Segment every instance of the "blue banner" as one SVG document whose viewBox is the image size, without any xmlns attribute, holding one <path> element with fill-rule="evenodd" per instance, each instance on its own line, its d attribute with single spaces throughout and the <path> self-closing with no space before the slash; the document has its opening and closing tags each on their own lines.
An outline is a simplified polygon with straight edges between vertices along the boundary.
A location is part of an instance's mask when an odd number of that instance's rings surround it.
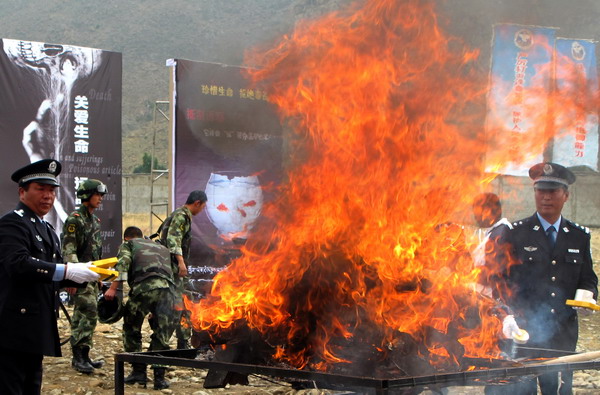
<svg viewBox="0 0 600 395">
<path fill-rule="evenodd" d="M 530 166 L 543 160 L 544 141 L 548 112 L 548 100 L 552 87 L 552 65 L 555 37 L 555 29 L 542 27 L 507 24 L 494 25 L 492 61 L 486 121 L 486 130 L 490 142 L 486 158 L 486 172 L 525 176 Z"/>
<path fill-rule="evenodd" d="M 557 134 L 554 141 L 553 152 L 553 161 L 566 166 L 586 166 L 594 170 L 598 171 L 598 114 L 595 99 L 598 94 L 598 80 L 596 64 L 595 45 L 594 41 L 558 38 L 556 42 L 556 84 L 558 105 L 556 123 Z"/>
</svg>

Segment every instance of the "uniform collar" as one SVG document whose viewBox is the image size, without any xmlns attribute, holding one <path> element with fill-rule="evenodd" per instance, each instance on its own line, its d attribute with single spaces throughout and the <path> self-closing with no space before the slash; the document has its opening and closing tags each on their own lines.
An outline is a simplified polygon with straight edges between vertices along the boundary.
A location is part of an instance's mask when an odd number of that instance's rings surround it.
<svg viewBox="0 0 600 395">
<path fill-rule="evenodd" d="M 185 205 L 180 208 L 190 217 L 192 217 L 193 216 L 191 210 Z"/>
<path fill-rule="evenodd" d="M 21 211 L 21 214 L 18 214 L 22 217 L 27 216 L 34 224 L 37 220 L 38 221 L 43 224 L 43 220 L 39 217 L 38 217 L 36 213 L 25 204 L 22 202 L 17 203 L 17 208 L 14 212 Z"/>
<path fill-rule="evenodd" d="M 547 221 L 543 218 L 541 216 L 537 211 L 536 214 L 545 232 L 550 226 L 554 226 L 554 228 L 557 232 L 559 228 L 560 230 L 560 225 L 562 220 L 562 216 L 561 214 L 556 222 L 552 224 Z"/>
<path fill-rule="evenodd" d="M 92 215 L 92 213 L 90 213 L 87 206 L 83 204 L 79 205 L 81 206 L 75 210 L 80 213 L 83 216 L 87 217 L 91 217 Z"/>
</svg>

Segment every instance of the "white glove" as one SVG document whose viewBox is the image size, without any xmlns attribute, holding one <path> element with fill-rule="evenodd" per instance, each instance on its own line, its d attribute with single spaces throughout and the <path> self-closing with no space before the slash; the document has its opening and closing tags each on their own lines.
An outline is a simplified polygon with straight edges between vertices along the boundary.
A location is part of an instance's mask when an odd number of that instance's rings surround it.
<svg viewBox="0 0 600 395">
<path fill-rule="evenodd" d="M 99 280 L 100 275 L 88 268 L 93 264 L 90 262 L 81 263 L 73 262 L 68 262 L 65 268 L 65 279 L 71 280 L 77 283 L 82 283 Z"/>
<path fill-rule="evenodd" d="M 507 315 L 503 321 L 503 325 L 502 332 L 505 338 L 511 339 L 516 343 L 521 344 L 525 344 L 529 340 L 529 336 L 528 332 L 524 330 L 519 328 L 513 315 Z"/>
<path fill-rule="evenodd" d="M 596 301 L 593 298 L 593 292 L 588 290 L 582 289 L 577 289 L 575 294 L 575 298 L 574 300 L 578 301 L 587 302 L 596 305 Z M 574 307 L 580 314 L 585 315 L 592 315 L 595 311 L 591 309 L 583 307 Z"/>
</svg>

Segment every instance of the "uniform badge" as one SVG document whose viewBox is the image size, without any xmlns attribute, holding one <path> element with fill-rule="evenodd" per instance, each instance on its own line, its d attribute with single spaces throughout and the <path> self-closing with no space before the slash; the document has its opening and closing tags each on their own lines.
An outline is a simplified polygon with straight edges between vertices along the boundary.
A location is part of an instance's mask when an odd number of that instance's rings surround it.
<svg viewBox="0 0 600 395">
<path fill-rule="evenodd" d="M 23 217 L 24 213 L 25 212 L 21 209 L 17 210 L 14 210 L 14 214 L 15 213 L 21 217 Z"/>
<path fill-rule="evenodd" d="M 523 250 L 529 251 L 527 252 L 532 252 L 537 250 L 539 248 L 532 246 L 527 246 L 523 248 L 525 249 Z"/>
<path fill-rule="evenodd" d="M 580 252 L 579 249 L 568 249 L 568 252 L 571 253 L 578 253 Z"/>
<path fill-rule="evenodd" d="M 37 240 L 41 242 L 42 240 L 41 236 L 39 235 L 37 235 L 35 236 Z"/>
<path fill-rule="evenodd" d="M 564 227 L 563 230 L 566 234 L 567 233 L 569 232 L 569 229 L 566 227 Z"/>
<path fill-rule="evenodd" d="M 68 224 L 67 231 L 70 233 L 74 233 L 76 229 L 76 226 L 74 224 L 70 224 L 69 226 Z"/>
<path fill-rule="evenodd" d="M 535 231 L 538 231 L 540 228 L 541 227 L 537 225 L 533 227 L 534 232 Z"/>
<path fill-rule="evenodd" d="M 35 218 L 31 217 L 30 216 L 30 221 L 34 223 L 36 222 Z"/>
</svg>

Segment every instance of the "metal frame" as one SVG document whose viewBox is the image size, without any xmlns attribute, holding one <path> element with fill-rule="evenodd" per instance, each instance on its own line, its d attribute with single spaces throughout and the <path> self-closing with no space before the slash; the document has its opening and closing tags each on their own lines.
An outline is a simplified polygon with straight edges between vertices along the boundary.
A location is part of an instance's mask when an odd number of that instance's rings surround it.
<svg viewBox="0 0 600 395">
<path fill-rule="evenodd" d="M 153 220 L 154 216 L 162 222 L 168 215 L 169 208 L 168 203 L 168 199 L 166 201 L 154 202 L 154 183 L 160 178 L 169 173 L 169 169 L 159 170 L 154 169 L 154 162 L 156 155 L 156 136 L 158 127 L 157 124 L 159 119 L 170 121 L 169 117 L 164 109 L 165 106 L 169 108 L 170 102 L 168 101 L 155 101 L 153 115 L 153 138 L 151 158 L 150 181 L 151 182 L 150 189 L 150 218 L 149 222 L 150 228 L 150 233 L 154 232 Z M 165 207 L 164 218 L 161 218 L 154 209 L 158 207 Z M 156 114 L 160 114 L 159 118 Z"/>
<path fill-rule="evenodd" d="M 201 360 L 195 359 L 198 352 L 195 348 L 190 350 L 174 350 L 155 352 L 123 353 L 115 354 L 115 395 L 124 395 L 124 362 L 134 363 L 155 364 L 202 369 L 209 369 L 236 372 L 243 374 L 257 374 L 280 378 L 313 381 L 322 389 L 354 389 L 365 388 L 372 389 L 376 395 L 387 395 L 390 390 L 404 388 L 429 386 L 433 385 L 444 386 L 487 385 L 491 380 L 527 376 L 535 376 L 546 373 L 562 371 L 588 370 L 600 370 L 600 361 L 551 364 L 544 365 L 538 364 L 531 364 L 527 366 L 517 367 L 495 368 L 461 372 L 408 377 L 393 379 L 383 379 L 335 374 L 320 372 L 281 368 L 266 366 Z"/>
</svg>

